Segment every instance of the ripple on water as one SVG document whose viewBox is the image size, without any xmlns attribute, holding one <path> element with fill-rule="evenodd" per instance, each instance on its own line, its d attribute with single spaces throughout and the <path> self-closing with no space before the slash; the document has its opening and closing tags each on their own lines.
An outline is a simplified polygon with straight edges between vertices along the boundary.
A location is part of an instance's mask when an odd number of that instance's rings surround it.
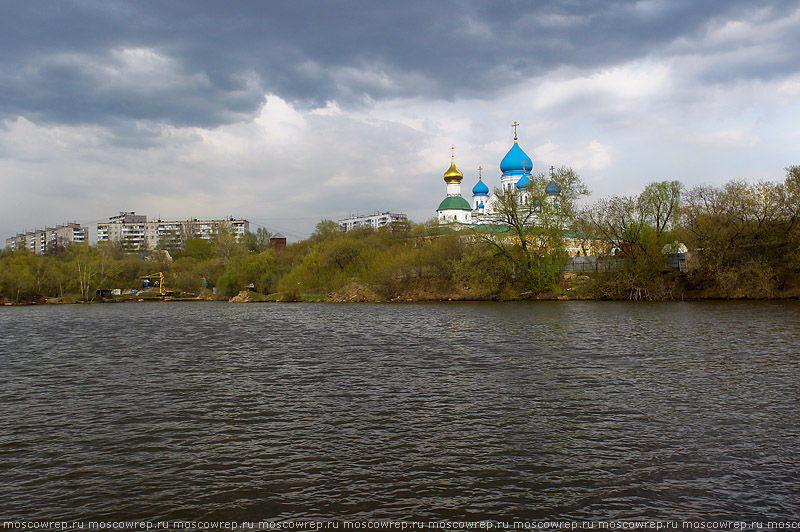
<svg viewBox="0 0 800 532">
<path fill-rule="evenodd" d="M 795 518 L 800 437 L 798 331 L 800 308 L 797 302 L 644 304 L 543 302 L 528 304 L 309 305 L 142 304 L 0 309 L 0 366 L 5 385 L 0 390 L 0 508 L 8 519 L 212 519 L 258 520 L 297 517 L 332 518 L 480 519 Z"/>
</svg>

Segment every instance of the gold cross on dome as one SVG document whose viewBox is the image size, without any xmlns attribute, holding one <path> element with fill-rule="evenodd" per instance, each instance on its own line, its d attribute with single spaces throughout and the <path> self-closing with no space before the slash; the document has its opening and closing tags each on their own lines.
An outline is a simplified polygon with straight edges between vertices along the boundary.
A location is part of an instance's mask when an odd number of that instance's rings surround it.
<svg viewBox="0 0 800 532">
<path fill-rule="evenodd" d="M 555 168 L 552 164 L 550 168 L 551 174 L 550 173 L 552 179 L 552 176 L 553 178 Z"/>
<path fill-rule="evenodd" d="M 455 146 L 453 145 L 455 144 L 451 145 L 451 157 L 454 158 L 454 152 Z"/>
<path fill-rule="evenodd" d="M 521 124 L 519 124 L 515 121 L 512 125 L 513 128 L 514 126 L 515 140 L 517 139 L 517 127 Z"/>
<path fill-rule="evenodd" d="M 480 166 L 478 167 L 479 175 L 479 180 L 482 179 L 482 173 L 481 175 L 482 170 L 482 166 Z"/>
<path fill-rule="evenodd" d="M 522 163 L 523 170 L 523 174 L 525 173 L 526 169 L 526 165 L 527 161 L 523 160 Z"/>
</svg>

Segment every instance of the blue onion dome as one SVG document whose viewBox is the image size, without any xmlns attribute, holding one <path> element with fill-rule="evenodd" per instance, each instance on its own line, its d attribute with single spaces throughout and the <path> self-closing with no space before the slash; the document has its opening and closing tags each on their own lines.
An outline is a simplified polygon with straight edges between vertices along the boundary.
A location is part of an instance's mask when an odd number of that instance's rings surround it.
<svg viewBox="0 0 800 532">
<path fill-rule="evenodd" d="M 560 185 L 555 181 L 551 180 L 549 184 L 547 185 L 546 189 L 546 193 L 551 196 L 555 196 L 560 195 L 561 191 Z"/>
<path fill-rule="evenodd" d="M 532 160 L 520 147 L 516 139 L 515 140 L 513 146 L 504 157 L 500 164 L 500 168 L 504 176 L 511 175 L 522 175 L 524 166 L 524 173 L 529 174 L 533 168 L 533 164 Z"/>
<path fill-rule="evenodd" d="M 463 180 L 463 175 L 457 168 L 454 162 L 454 156 L 451 161 L 450 167 L 444 174 L 444 178 L 445 182 L 450 183 L 459 183 Z"/>
<path fill-rule="evenodd" d="M 517 182 L 516 184 L 516 188 L 520 190 L 524 190 L 527 186 L 531 181 L 528 176 L 529 174 L 523 174 Z"/>
<path fill-rule="evenodd" d="M 480 177 L 479 180 L 473 188 L 471 193 L 475 196 L 483 196 L 488 195 L 489 191 L 488 187 L 482 180 Z"/>
<path fill-rule="evenodd" d="M 480 202 L 478 206 L 478 209 L 483 209 L 484 207 L 484 203 L 482 202 Z"/>
</svg>

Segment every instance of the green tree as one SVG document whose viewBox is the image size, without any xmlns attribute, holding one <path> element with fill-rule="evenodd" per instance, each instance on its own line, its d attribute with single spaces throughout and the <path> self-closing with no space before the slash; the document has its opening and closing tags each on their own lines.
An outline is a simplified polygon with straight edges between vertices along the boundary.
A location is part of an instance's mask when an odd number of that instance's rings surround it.
<svg viewBox="0 0 800 532">
<path fill-rule="evenodd" d="M 682 235 L 692 248 L 702 250 L 698 268 L 692 272 L 692 278 L 697 284 L 714 286 L 714 295 L 728 297 L 772 297 L 792 285 L 800 267 L 798 225 L 800 210 L 797 193 L 797 169 L 789 166 L 784 183 L 761 182 L 752 184 L 741 180 L 730 181 L 721 187 L 708 186 L 694 187 L 685 194 L 682 222 Z"/>
<path fill-rule="evenodd" d="M 443 291 L 452 285 L 455 266 L 459 262 L 466 247 L 466 240 L 462 234 L 452 233 L 437 236 L 421 247 L 416 254 L 417 278 L 439 291 Z"/>
<path fill-rule="evenodd" d="M 233 270 L 227 270 L 217 281 L 217 293 L 227 297 L 232 297 L 238 294 L 243 289 L 243 285 L 237 272 Z"/>
<path fill-rule="evenodd" d="M 201 261 L 208 259 L 212 256 L 212 246 L 210 241 L 202 238 L 191 238 L 186 241 L 185 249 L 185 255 Z"/>
<path fill-rule="evenodd" d="M 648 184 L 639 196 L 614 196 L 602 199 L 583 210 L 576 224 L 579 233 L 585 236 L 591 234 L 610 243 L 621 255 L 635 262 L 645 257 L 656 257 L 660 255 L 662 247 L 674 238 L 670 232 L 679 219 L 683 186 L 679 181 L 662 181 Z"/>
<path fill-rule="evenodd" d="M 684 185 L 679 181 L 669 181 L 653 182 L 647 185 L 639 198 L 640 206 L 658 236 L 672 228 L 680 212 L 681 198 L 684 192 Z"/>
<path fill-rule="evenodd" d="M 99 274 L 97 270 L 98 258 L 97 249 L 86 243 L 71 246 L 70 251 L 72 258 L 71 263 L 74 269 L 73 274 L 81 297 L 85 300 L 93 299 L 93 292 Z"/>
<path fill-rule="evenodd" d="M 374 248 L 368 251 L 365 258 L 366 266 L 364 278 L 379 296 L 389 299 L 401 296 L 408 296 L 417 282 L 424 281 L 420 275 L 419 260 L 419 249 L 401 242 L 385 248 Z"/>
<path fill-rule="evenodd" d="M 590 235 L 610 243 L 617 257 L 596 280 L 595 293 L 597 297 L 615 299 L 627 298 L 642 299 L 670 297 L 671 289 L 665 284 L 664 275 L 666 261 L 662 251 L 665 245 L 675 241 L 674 229 L 679 219 L 683 186 L 679 181 L 663 181 L 648 184 L 639 196 L 614 196 L 602 199 L 585 208 L 576 226 L 582 235 Z"/>
<path fill-rule="evenodd" d="M 202 288 L 202 275 L 198 261 L 193 257 L 186 256 L 174 261 L 171 267 L 172 281 L 173 286 L 183 294 L 197 294 Z"/>
<path fill-rule="evenodd" d="M 563 167 L 549 177 L 541 173 L 532 175 L 523 193 L 516 190 L 495 190 L 494 221 L 505 231 L 478 226 L 474 231 L 475 240 L 494 246 L 502 261 L 503 268 L 511 266 L 513 282 L 521 292 L 539 292 L 547 289 L 558 290 L 559 269 L 568 258 L 565 247 L 565 236 L 577 218 L 577 201 L 589 191 L 577 173 L 570 169 Z"/>
<path fill-rule="evenodd" d="M 249 231 L 245 233 L 244 242 L 245 247 L 251 252 L 257 253 L 266 251 L 270 249 L 270 240 L 273 235 L 270 231 L 263 227 L 258 227 L 255 233 Z"/>
<path fill-rule="evenodd" d="M 274 288 L 277 281 L 274 256 L 268 250 L 257 254 L 250 254 L 244 257 L 237 263 L 236 268 L 239 273 L 239 278 L 244 285 L 253 285 L 256 291 L 267 294 Z"/>
<path fill-rule="evenodd" d="M 106 288 L 109 281 L 118 277 L 121 271 L 120 262 L 114 258 L 125 252 L 110 242 L 100 242 L 96 246 L 92 246 L 87 243 L 73 243 L 68 252 L 74 282 L 78 289 L 81 297 L 85 300 L 93 300 L 97 289 Z"/>
<path fill-rule="evenodd" d="M 63 299 L 65 295 L 65 291 L 69 289 L 72 278 L 71 265 L 66 259 L 67 253 L 62 253 L 52 259 L 49 273 L 53 289 L 59 298 Z"/>
<path fill-rule="evenodd" d="M 514 275 L 514 265 L 507 254 L 499 252 L 497 248 L 484 242 L 480 242 L 468 247 L 455 267 L 453 278 L 467 286 L 476 299 L 492 298 L 511 299 L 518 295 L 515 290 Z"/>
<path fill-rule="evenodd" d="M 20 249 L 3 256 L 3 268 L 0 272 L 0 282 L 3 286 L 6 294 L 13 300 L 18 303 L 26 299 L 32 299 L 36 294 L 36 284 L 35 267 L 36 255 L 25 249 Z"/>
<path fill-rule="evenodd" d="M 785 180 L 783 184 L 783 188 L 785 196 L 784 211 L 783 216 L 786 222 L 786 237 L 789 244 L 786 256 L 787 265 L 792 268 L 795 277 L 800 277 L 800 166 L 795 165 L 785 168 L 786 174 Z"/>
<path fill-rule="evenodd" d="M 159 270 L 166 269 L 161 266 L 156 266 L 152 268 L 148 266 L 139 254 L 133 253 L 127 254 L 116 260 L 115 277 L 109 280 L 117 285 L 118 288 L 132 288 L 138 286 L 141 282 L 140 276 L 150 273 L 149 269 Z"/>
<path fill-rule="evenodd" d="M 255 232 L 256 238 L 257 251 L 263 252 L 270 249 L 270 239 L 275 235 L 267 229 L 263 227 L 258 227 L 256 233 Z"/>
<path fill-rule="evenodd" d="M 230 264 L 235 256 L 245 253 L 246 249 L 244 243 L 239 242 L 233 229 L 227 225 L 221 225 L 211 241 L 211 248 L 214 255 L 222 260 L 226 264 Z"/>
<path fill-rule="evenodd" d="M 316 224 L 315 229 L 311 236 L 311 240 L 317 242 L 337 237 L 342 235 L 342 233 L 337 222 L 329 219 L 324 219 Z"/>
</svg>

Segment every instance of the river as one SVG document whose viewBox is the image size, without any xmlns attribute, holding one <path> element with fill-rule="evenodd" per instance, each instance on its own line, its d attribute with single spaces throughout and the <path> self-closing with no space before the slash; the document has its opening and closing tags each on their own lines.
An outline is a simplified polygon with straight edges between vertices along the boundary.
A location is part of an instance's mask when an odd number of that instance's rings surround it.
<svg viewBox="0 0 800 532">
<path fill-rule="evenodd" d="M 312 304 L 140 303 L 0 308 L 0 520 L 204 520 L 381 519 L 533 521 L 543 519 L 595 519 L 768 520 L 800 518 L 800 301 L 780 302 L 692 302 L 670 303 L 584 302 L 388 304 Z"/>
</svg>

